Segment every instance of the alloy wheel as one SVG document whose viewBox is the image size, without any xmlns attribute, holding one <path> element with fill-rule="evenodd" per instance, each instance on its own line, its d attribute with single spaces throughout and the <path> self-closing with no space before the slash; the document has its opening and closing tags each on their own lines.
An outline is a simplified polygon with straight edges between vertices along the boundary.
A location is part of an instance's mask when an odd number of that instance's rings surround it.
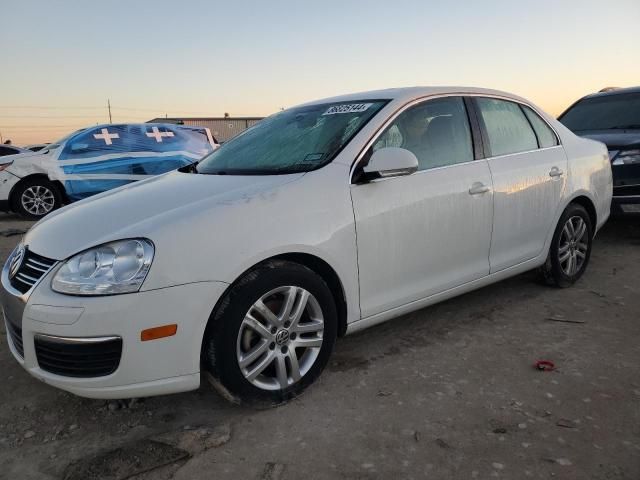
<svg viewBox="0 0 640 480">
<path fill-rule="evenodd" d="M 569 276 L 574 276 L 582 267 L 586 259 L 588 249 L 587 226 L 583 218 L 579 216 L 572 216 L 566 222 L 561 232 L 558 249 L 558 260 L 564 273 Z"/>
<path fill-rule="evenodd" d="M 52 211 L 55 205 L 55 197 L 50 188 L 40 185 L 33 185 L 24 190 L 21 196 L 21 202 L 23 207 L 29 214 L 37 216 L 42 216 Z"/>
<path fill-rule="evenodd" d="M 301 287 L 291 286 L 283 286 L 272 290 L 260 297 L 251 307 L 244 317 L 237 336 L 236 351 L 238 364 L 245 379 L 258 388 L 265 390 L 283 390 L 297 382 L 311 369 L 319 355 L 323 343 L 324 317 L 318 301 L 311 293 Z"/>
</svg>

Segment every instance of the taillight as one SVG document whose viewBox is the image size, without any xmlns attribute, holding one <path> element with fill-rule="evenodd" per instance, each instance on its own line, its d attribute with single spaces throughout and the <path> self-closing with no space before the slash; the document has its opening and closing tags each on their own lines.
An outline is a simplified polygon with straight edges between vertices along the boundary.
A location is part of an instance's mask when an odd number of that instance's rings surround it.
<svg viewBox="0 0 640 480">
<path fill-rule="evenodd" d="M 10 163 L 0 164 L 0 171 L 2 171 L 9 167 L 14 162 L 8 162 Z"/>
</svg>

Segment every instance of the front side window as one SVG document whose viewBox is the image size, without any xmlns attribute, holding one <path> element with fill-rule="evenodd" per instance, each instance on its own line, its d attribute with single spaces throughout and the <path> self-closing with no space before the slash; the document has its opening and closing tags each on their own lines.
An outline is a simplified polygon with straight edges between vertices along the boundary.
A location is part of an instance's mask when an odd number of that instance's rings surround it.
<svg viewBox="0 0 640 480">
<path fill-rule="evenodd" d="M 127 125 L 109 125 L 107 126 L 88 129 L 72 138 L 69 138 L 59 158 L 60 160 L 88 158 L 95 157 L 107 154 L 127 152 L 131 149 L 129 140 L 127 134 Z"/>
<path fill-rule="evenodd" d="M 513 102 L 490 98 L 479 97 L 476 100 L 488 137 L 492 156 L 504 155 L 533 150 L 538 148 L 537 138 L 528 120 L 519 105 Z"/>
<path fill-rule="evenodd" d="M 528 106 L 522 105 L 521 107 L 535 131 L 540 148 L 546 148 L 558 145 L 558 141 L 554 132 L 544 120 Z"/>
<path fill-rule="evenodd" d="M 319 168 L 330 162 L 367 122 L 386 104 L 388 100 L 364 100 L 356 102 L 340 102 L 305 106 L 289 109 L 268 117 L 226 143 L 202 160 L 197 166 L 197 173 L 208 174 L 264 175 L 306 172 Z"/>
<path fill-rule="evenodd" d="M 459 97 L 446 97 L 427 101 L 416 106 L 410 108 L 398 116 L 384 131 L 373 146 L 372 151 L 387 147 L 396 147 L 405 148 L 415 154 L 418 160 L 419 170 L 425 170 L 474 160 L 472 139 L 466 110 L 463 99 Z"/>
</svg>

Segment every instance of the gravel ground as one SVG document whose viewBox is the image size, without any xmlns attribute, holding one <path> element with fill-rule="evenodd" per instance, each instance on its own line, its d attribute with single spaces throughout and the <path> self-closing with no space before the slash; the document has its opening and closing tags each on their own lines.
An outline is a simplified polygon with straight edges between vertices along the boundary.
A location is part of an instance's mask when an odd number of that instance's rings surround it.
<svg viewBox="0 0 640 480">
<path fill-rule="evenodd" d="M 119 478 L 154 479 L 286 479 L 383 478 L 640 479 L 640 218 L 612 219 L 597 237 L 587 274 L 574 288 L 560 290 L 541 286 L 531 272 L 406 316 L 339 341 L 327 371 L 303 396 L 281 407 L 261 410 L 227 403 L 207 385 L 190 393 L 132 401 L 109 402 L 82 399 L 44 385 L 24 372 L 8 352 L 3 325 L 0 334 L 0 478 L 15 479 L 66 478 L 70 479 Z M 3 236 L 10 228 L 25 229 L 31 224 L 0 213 L 0 254 L 4 259 L 21 236 Z M 551 372 L 536 371 L 532 366 L 537 359 L 553 360 L 558 370 Z"/>
</svg>

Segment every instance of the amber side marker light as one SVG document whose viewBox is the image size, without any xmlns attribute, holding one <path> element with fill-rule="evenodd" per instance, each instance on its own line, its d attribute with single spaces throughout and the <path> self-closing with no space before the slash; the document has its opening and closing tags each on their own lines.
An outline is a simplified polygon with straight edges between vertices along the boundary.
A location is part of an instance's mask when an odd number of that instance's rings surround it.
<svg viewBox="0 0 640 480">
<path fill-rule="evenodd" d="M 148 341 L 168 337 L 175 335 L 177 331 L 177 324 L 169 324 L 171 325 L 166 325 L 152 328 L 141 331 L 141 341 Z"/>
</svg>

